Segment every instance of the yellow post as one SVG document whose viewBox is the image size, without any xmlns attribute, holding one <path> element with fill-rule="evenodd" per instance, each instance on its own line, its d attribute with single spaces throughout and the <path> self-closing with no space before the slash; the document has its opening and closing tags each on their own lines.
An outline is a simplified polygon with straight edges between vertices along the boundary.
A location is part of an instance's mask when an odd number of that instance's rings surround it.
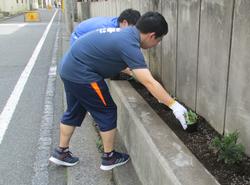
<svg viewBox="0 0 250 185">
<path fill-rule="evenodd" d="M 64 0 L 61 0 L 61 7 L 63 13 L 64 11 Z"/>
</svg>

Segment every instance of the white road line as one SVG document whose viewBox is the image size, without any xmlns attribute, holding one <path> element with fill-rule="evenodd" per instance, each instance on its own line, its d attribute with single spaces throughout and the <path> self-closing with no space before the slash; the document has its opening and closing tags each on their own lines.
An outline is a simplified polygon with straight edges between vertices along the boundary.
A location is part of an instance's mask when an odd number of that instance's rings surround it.
<svg viewBox="0 0 250 185">
<path fill-rule="evenodd" d="M 26 66 L 21 75 L 19 78 L 19 79 L 6 104 L 3 110 L 0 115 L 0 145 L 2 141 L 2 140 L 7 129 L 13 114 L 15 110 L 21 95 L 23 91 L 25 85 L 34 66 L 38 56 L 40 52 L 46 38 L 51 26 L 57 12 L 58 11 L 56 11 L 53 16 L 41 38 L 34 51 Z"/>
</svg>

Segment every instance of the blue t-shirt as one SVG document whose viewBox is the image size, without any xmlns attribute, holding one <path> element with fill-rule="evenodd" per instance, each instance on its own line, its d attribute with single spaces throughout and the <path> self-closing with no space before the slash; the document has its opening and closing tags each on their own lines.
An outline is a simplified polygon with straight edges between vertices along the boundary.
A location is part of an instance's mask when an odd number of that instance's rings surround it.
<svg viewBox="0 0 250 185">
<path fill-rule="evenodd" d="M 86 20 L 82 22 L 76 27 L 74 31 L 71 35 L 70 42 L 71 45 L 81 36 L 91 31 L 101 28 L 106 28 L 110 27 L 117 28 L 119 27 L 118 21 L 118 17 L 95 17 Z"/>
<path fill-rule="evenodd" d="M 128 67 L 131 69 L 147 68 L 143 55 L 140 48 L 140 36 L 139 32 L 136 27 L 128 27 L 123 29 L 117 28 L 104 28 L 93 31 L 86 34 L 77 40 L 74 45 L 70 48 L 63 58 L 59 68 L 61 77 L 67 80 L 77 83 L 89 83 L 112 77 L 116 75 L 121 71 Z"/>
</svg>

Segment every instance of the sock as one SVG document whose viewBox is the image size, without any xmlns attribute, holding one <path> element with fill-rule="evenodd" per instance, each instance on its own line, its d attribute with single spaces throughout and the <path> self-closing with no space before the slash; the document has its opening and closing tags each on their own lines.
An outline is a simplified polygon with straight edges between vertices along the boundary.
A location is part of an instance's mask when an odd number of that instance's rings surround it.
<svg viewBox="0 0 250 185">
<path fill-rule="evenodd" d="M 61 152 L 67 152 L 69 149 L 69 147 L 58 147 L 58 150 Z"/>
<path fill-rule="evenodd" d="M 103 158 L 108 159 L 112 158 L 112 157 L 114 153 L 114 151 L 110 151 L 112 152 L 106 152 L 103 154 Z"/>
</svg>

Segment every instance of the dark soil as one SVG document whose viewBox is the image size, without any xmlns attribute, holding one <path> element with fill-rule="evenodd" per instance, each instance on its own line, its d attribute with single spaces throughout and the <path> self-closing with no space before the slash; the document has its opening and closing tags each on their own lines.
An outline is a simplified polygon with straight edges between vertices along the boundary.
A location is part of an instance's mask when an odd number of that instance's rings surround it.
<svg viewBox="0 0 250 185">
<path fill-rule="evenodd" d="M 159 103 L 146 89 L 144 86 L 125 75 L 120 75 L 112 80 L 128 80 L 131 84 L 136 90 L 148 103 L 173 131 L 182 141 L 197 158 L 214 177 L 218 180 L 220 184 L 225 185 L 250 185 L 250 157 L 245 155 L 240 163 L 232 165 L 227 165 L 222 162 L 217 160 L 217 156 L 215 152 L 209 147 L 212 139 L 217 136 L 221 137 L 209 124 L 205 119 L 199 116 L 197 132 L 189 133 L 184 131 L 174 116 L 171 109 L 164 105 Z"/>
</svg>

